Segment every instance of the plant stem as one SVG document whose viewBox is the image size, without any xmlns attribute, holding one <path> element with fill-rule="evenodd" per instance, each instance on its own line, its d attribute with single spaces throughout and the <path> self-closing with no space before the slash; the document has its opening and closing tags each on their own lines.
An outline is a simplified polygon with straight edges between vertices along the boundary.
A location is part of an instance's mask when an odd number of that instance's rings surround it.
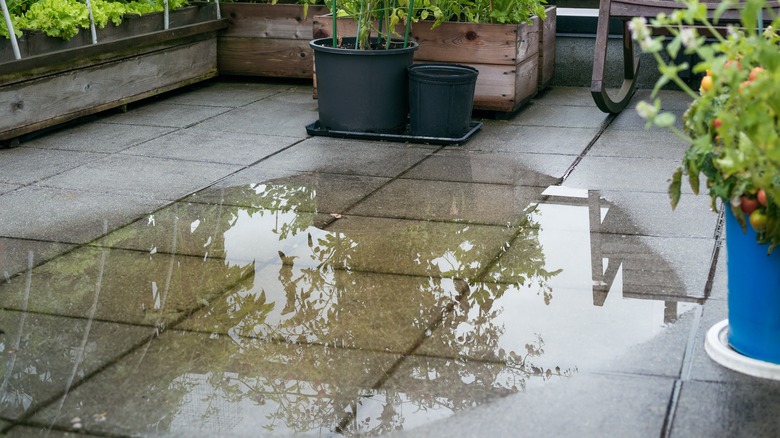
<svg viewBox="0 0 780 438">
<path fill-rule="evenodd" d="M 696 99 L 700 96 L 695 92 L 675 73 L 673 76 L 667 76 L 687 94 L 694 99 Z M 670 67 L 661 57 L 659 53 L 653 51 L 653 55 L 656 60 L 658 64 L 665 68 Z"/>
<path fill-rule="evenodd" d="M 332 12 L 333 16 L 332 31 L 332 47 L 337 47 L 337 39 L 338 41 L 337 32 L 337 20 L 338 16 L 337 9 L 337 0 L 332 0 Z"/>
<path fill-rule="evenodd" d="M 410 29 L 411 28 L 412 16 L 414 9 L 414 0 L 410 0 L 409 8 L 408 12 L 405 32 L 404 39 L 404 47 L 405 49 L 408 45 Z"/>
</svg>

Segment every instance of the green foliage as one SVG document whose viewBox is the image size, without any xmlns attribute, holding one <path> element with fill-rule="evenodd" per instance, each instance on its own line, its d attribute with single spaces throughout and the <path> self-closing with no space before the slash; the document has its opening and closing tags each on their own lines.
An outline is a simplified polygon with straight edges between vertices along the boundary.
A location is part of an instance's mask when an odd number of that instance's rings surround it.
<svg viewBox="0 0 780 438">
<path fill-rule="evenodd" d="M 21 29 L 29 29 L 40 30 L 49 36 L 68 40 L 73 37 L 82 29 L 90 29 L 89 13 L 84 0 L 13 0 L 8 3 L 9 11 L 14 29 L 18 37 L 22 35 Z M 106 0 L 92 0 L 91 4 L 96 28 L 104 28 L 109 21 L 118 26 L 126 14 L 133 14 L 140 15 L 164 10 L 164 0 L 144 0 L 127 2 Z M 187 5 L 189 0 L 169 0 L 169 8 L 173 10 Z M 0 36 L 10 37 L 4 20 L 0 20 Z"/>
<path fill-rule="evenodd" d="M 80 3 L 75 0 L 41 0 L 31 5 L 25 14 L 19 21 L 19 27 L 41 30 L 47 35 L 53 37 L 58 37 L 64 39 L 70 39 L 78 33 L 80 28 L 89 28 L 90 23 L 88 11 L 85 4 Z"/>
<path fill-rule="evenodd" d="M 341 18 L 346 17 L 352 18 L 358 25 L 356 48 L 363 50 L 367 49 L 388 47 L 382 42 L 401 36 L 395 29 L 400 24 L 406 25 L 411 11 L 412 21 L 418 21 L 420 16 L 438 15 L 438 9 L 430 5 L 432 0 L 421 0 L 412 5 L 409 0 L 336 0 L 336 15 Z M 328 7 L 333 11 L 333 2 L 325 2 Z M 377 41 L 372 44 L 372 39 L 376 36 Z"/>
<path fill-rule="evenodd" d="M 441 9 L 442 21 L 474 22 L 479 23 L 498 23 L 502 24 L 513 23 L 517 24 L 529 22 L 533 16 L 538 16 L 542 19 L 546 18 L 545 9 L 546 0 L 434 0 L 433 5 Z"/>
<path fill-rule="evenodd" d="M 710 44 L 690 25 L 696 23 L 713 30 L 713 22 L 707 19 L 705 7 L 696 0 L 685 0 L 686 9 L 667 15 L 660 15 L 650 24 L 667 28 L 674 38 L 666 45 L 666 51 L 672 60 L 679 51 L 697 55 L 701 60 L 694 68 L 694 72 L 705 73 L 699 93 L 689 88 L 679 76 L 679 72 L 688 66 L 667 63 L 661 56 L 664 46 L 660 37 L 653 38 L 645 22 L 635 18 L 631 25 L 635 38 L 646 52 L 653 54 L 659 64 L 662 75 L 653 93 L 666 83 L 674 82 L 694 99 L 683 118 L 683 130 L 679 131 L 669 123 L 671 115 L 660 111 L 660 100 L 653 105 L 643 102 L 636 108 L 650 125 L 670 127 L 691 144 L 683 158 L 682 166 L 676 173 L 669 191 L 674 208 L 679 200 L 683 173 L 687 175 L 691 186 L 696 193 L 699 188 L 699 175 L 704 174 L 714 209 L 720 204 L 730 206 L 740 223 L 746 226 L 746 215 L 740 207 L 742 196 L 754 197 L 761 188 L 767 194 L 767 205 L 758 209 L 769 217 L 765 228 L 757 230 L 759 243 L 770 243 L 770 250 L 780 242 L 780 123 L 780 36 L 777 32 L 780 18 L 766 7 L 766 0 L 748 0 L 740 10 L 741 26 L 730 30 L 725 37 L 715 33 L 716 40 Z M 757 27 L 761 10 L 773 18 L 772 24 L 762 31 Z M 720 14 L 734 3 L 722 3 L 715 16 Z"/>
<path fill-rule="evenodd" d="M 446 21 L 483 23 L 516 24 L 529 22 L 533 16 L 538 16 L 542 19 L 546 18 L 545 8 L 546 0 L 416 0 L 410 11 L 410 0 L 336 0 L 336 15 L 341 18 L 350 17 L 358 23 L 358 48 L 369 48 L 369 40 L 376 34 L 382 39 L 402 36 L 394 30 L 398 24 L 406 25 L 410 16 L 413 23 L 422 20 L 431 21 L 433 29 Z M 326 5 L 333 11 L 333 2 L 325 1 Z"/>
</svg>

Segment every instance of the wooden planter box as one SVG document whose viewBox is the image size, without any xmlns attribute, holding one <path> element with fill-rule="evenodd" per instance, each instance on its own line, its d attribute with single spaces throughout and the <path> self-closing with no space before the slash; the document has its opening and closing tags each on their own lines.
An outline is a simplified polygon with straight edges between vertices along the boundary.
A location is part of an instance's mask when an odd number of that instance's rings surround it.
<svg viewBox="0 0 780 438">
<path fill-rule="evenodd" d="M 544 26 L 548 33 L 544 43 L 553 48 L 542 51 L 542 38 L 543 28 L 541 20 L 536 16 L 531 24 L 490 24 L 446 22 L 435 29 L 430 29 L 430 23 L 420 22 L 413 24 L 410 36 L 421 45 L 415 54 L 415 63 L 456 63 L 471 66 L 479 70 L 474 99 L 474 109 L 503 112 L 514 112 L 536 95 L 539 89 L 545 87 L 552 78 L 554 65 L 555 21 L 554 6 L 553 11 Z M 313 38 L 331 37 L 332 16 L 316 16 L 313 25 Z M 354 35 L 356 28 L 354 21 L 341 19 L 339 23 L 339 32 L 343 35 Z M 547 55 L 543 61 L 542 52 Z"/>
<path fill-rule="evenodd" d="M 308 45 L 312 37 L 312 25 L 313 17 L 328 13 L 326 6 L 309 6 L 305 15 L 303 5 L 295 4 L 226 3 L 221 3 L 222 14 L 229 22 L 228 28 L 218 37 L 218 67 L 220 74 L 302 78 L 313 78 L 313 52 Z"/>
<path fill-rule="evenodd" d="M 7 109 L 0 121 L 0 140 L 7 140 L 70 120 L 122 105 L 216 76 L 217 72 L 217 31 L 227 26 L 226 20 L 216 20 L 216 8 L 214 4 L 201 4 L 171 12 L 169 30 L 162 29 L 162 13 L 129 18 L 119 26 L 103 29 L 98 35 L 98 44 L 92 44 L 89 32 L 68 41 L 46 37 L 37 32 L 26 32 L 19 43 L 22 60 L 7 59 L 10 43 L 0 51 L 0 105 Z"/>
<path fill-rule="evenodd" d="M 539 50 L 539 91 L 545 89 L 551 82 L 554 76 L 555 68 L 555 61 L 557 9 L 554 5 L 546 8 L 546 17 L 541 26 Z"/>
</svg>

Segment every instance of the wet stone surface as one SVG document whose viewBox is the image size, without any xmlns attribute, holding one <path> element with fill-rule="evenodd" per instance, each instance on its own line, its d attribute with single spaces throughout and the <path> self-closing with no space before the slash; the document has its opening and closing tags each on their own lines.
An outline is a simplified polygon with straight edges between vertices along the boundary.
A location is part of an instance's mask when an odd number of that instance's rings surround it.
<svg viewBox="0 0 780 438">
<path fill-rule="evenodd" d="M 689 360 L 699 370 L 701 351 L 687 358 L 689 334 L 697 332 L 713 250 L 715 218 L 704 206 L 682 206 L 678 217 L 667 217 L 664 181 L 647 181 L 647 175 L 665 177 L 672 160 L 632 158 L 637 150 L 617 151 L 625 134 L 604 138 L 598 153 L 571 167 L 605 122 L 606 116 L 583 102 L 588 90 L 576 95 L 577 106 L 562 103 L 560 92 L 549 103 L 533 105 L 510 121 L 488 121 L 474 140 L 459 148 L 307 137 L 302 126 L 316 120 L 316 104 L 307 85 L 229 84 L 201 88 L 100 120 L 101 127 L 82 131 L 105 136 L 105 126 L 167 126 L 143 131 L 125 148 L 111 142 L 106 160 L 88 161 L 0 197 L 0 290 L 0 432 L 15 436 L 292 436 L 372 436 L 401 430 L 426 436 L 514 436 L 522 419 L 530 434 L 660 436 L 676 381 Z M 56 138 L 67 138 L 68 149 L 78 142 L 64 130 L 37 143 L 56 152 Z M 682 405 L 688 413 L 697 386 L 684 383 Z M 236 154 L 229 155 L 231 141 L 241 142 Z"/>
<path fill-rule="evenodd" d="M 446 197 L 431 189 L 423 195 L 392 203 L 381 190 L 365 200 L 356 195 L 354 214 L 319 214 L 318 189 L 305 178 L 214 189 L 189 198 L 199 202 L 178 202 L 0 284 L 4 310 L 3 342 L 7 376 L 29 369 L 53 375 L 50 384 L 17 382 L 19 400 L 4 399 L 3 414 L 10 419 L 33 413 L 32 422 L 70 431 L 72 418 L 80 417 L 86 430 L 108 434 L 163 433 L 182 434 L 224 431 L 239 435 L 261 428 L 273 433 L 312 433 L 373 434 L 422 424 L 525 389 L 568 378 L 605 363 L 631 347 L 651 339 L 690 308 L 699 291 L 688 289 L 680 271 L 640 237 L 599 233 L 600 226 L 616 209 L 596 193 L 578 189 L 487 186 L 509 191 L 511 200 L 480 209 L 481 199 L 497 199 L 478 190 L 461 190 Z M 93 331 L 82 336 L 95 346 L 56 368 L 39 362 L 46 342 L 20 354 L 14 340 L 56 331 L 78 339 L 88 324 Z M 495 224 L 465 224 L 461 210 L 445 212 L 450 204 L 466 210 L 472 219 Z M 62 380 L 72 366 L 74 381 L 86 380 L 71 392 Z M 88 361 L 109 366 L 91 377 Z M 130 331 L 106 337 L 97 328 Z M 58 396 L 61 402 L 33 408 Z M 49 337 L 59 348 L 68 343 Z M 399 187 L 415 180 L 398 180 Z"/>
</svg>

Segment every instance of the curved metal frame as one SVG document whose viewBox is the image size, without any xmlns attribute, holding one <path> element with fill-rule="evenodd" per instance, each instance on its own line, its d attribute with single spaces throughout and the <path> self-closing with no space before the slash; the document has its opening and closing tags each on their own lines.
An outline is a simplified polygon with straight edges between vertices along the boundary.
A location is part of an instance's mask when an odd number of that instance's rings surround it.
<svg viewBox="0 0 780 438">
<path fill-rule="evenodd" d="M 591 87 L 591 93 L 595 102 L 599 109 L 606 113 L 620 113 L 628 104 L 636 89 L 636 82 L 640 64 L 639 57 L 635 55 L 634 44 L 628 26 L 629 21 L 622 18 L 623 61 L 624 65 L 622 85 L 614 98 L 610 96 L 605 87 L 604 80 L 608 43 L 611 0 L 602 0 L 600 3 L 599 16 L 598 20 Z"/>
</svg>

